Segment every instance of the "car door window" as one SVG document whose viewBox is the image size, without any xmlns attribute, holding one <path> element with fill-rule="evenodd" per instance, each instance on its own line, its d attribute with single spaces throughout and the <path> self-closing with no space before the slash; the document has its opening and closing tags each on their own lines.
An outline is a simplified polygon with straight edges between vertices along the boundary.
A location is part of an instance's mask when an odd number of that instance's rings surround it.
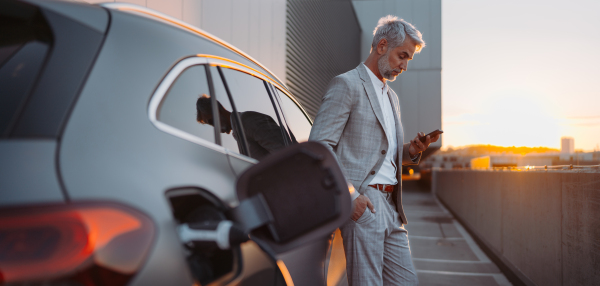
<svg viewBox="0 0 600 286">
<path fill-rule="evenodd" d="M 209 91 L 205 68 L 203 65 L 195 65 L 184 70 L 176 79 L 165 96 L 157 115 L 158 120 L 173 127 L 213 143 L 215 142 L 215 133 L 212 124 L 212 114 Z M 204 115 L 209 114 L 209 116 L 203 116 L 203 110 Z"/>
<path fill-rule="evenodd" d="M 220 118 L 220 134 L 222 146 L 232 151 L 239 153 L 243 153 L 243 146 L 233 137 L 233 119 L 232 115 L 233 109 L 218 71 L 216 66 L 211 66 L 210 69 L 211 76 L 213 80 L 214 95 L 217 102 L 219 118 Z"/>
<path fill-rule="evenodd" d="M 289 129 L 292 134 L 289 135 L 299 143 L 307 141 L 309 137 L 311 128 L 311 124 L 299 106 L 283 92 L 279 89 L 275 89 L 277 92 L 282 108 L 284 112 L 284 117 Z"/>
<path fill-rule="evenodd" d="M 0 127 L 0 136 L 8 135 L 10 127 L 16 119 L 24 103 L 27 99 L 32 86 L 43 66 L 47 51 L 50 49 L 50 44 L 39 41 L 31 41 L 24 43 L 18 43 L 17 33 L 11 33 L 7 33 L 9 40 L 4 42 L 12 44 L 0 43 L 0 96 Z"/>
<path fill-rule="evenodd" d="M 286 146 L 286 142 L 270 97 L 267 92 L 264 81 L 251 75 L 235 70 L 226 68 L 222 68 L 223 73 L 241 122 L 241 127 L 244 133 L 250 157 L 260 160 L 271 153 Z M 228 99 L 224 89 L 223 83 L 218 83 L 215 79 L 215 88 L 216 98 L 220 105 L 219 109 L 221 121 L 221 139 L 224 147 L 236 152 L 242 153 L 240 136 L 235 133 L 237 121 L 232 111 L 233 109 Z M 218 74 L 217 71 L 211 74 Z"/>
<path fill-rule="evenodd" d="M 276 111 L 278 112 L 280 122 L 282 122 L 282 126 L 284 131 L 285 140 L 287 141 L 289 145 L 297 143 L 297 142 L 294 136 L 289 128 L 287 127 L 288 125 L 285 118 L 283 109 L 282 108 L 281 101 L 273 84 L 268 84 L 269 90 L 273 97 Z"/>
</svg>

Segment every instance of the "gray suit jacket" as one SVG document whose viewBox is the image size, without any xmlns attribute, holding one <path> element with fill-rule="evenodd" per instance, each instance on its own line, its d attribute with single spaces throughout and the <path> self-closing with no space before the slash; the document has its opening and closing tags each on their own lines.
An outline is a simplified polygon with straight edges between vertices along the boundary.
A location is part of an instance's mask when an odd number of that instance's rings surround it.
<svg viewBox="0 0 600 286">
<path fill-rule="evenodd" d="M 346 177 L 355 187 L 360 194 L 364 193 L 370 182 L 382 165 L 389 147 L 384 126 L 383 113 L 366 67 L 361 63 L 357 68 L 335 77 L 329 85 L 312 127 L 309 140 L 318 141 L 326 145 L 335 155 Z M 401 121 L 399 100 L 394 91 L 388 88 L 388 94 L 393 109 L 396 126 L 396 139 L 398 143 L 396 166 L 418 164 L 421 154 L 414 161 L 410 159 L 409 150 L 410 143 L 403 144 L 404 133 Z M 396 175 L 398 183 L 397 188 L 393 193 L 400 218 L 404 225 L 407 221 L 402 207 L 401 190 L 401 168 L 399 167 Z"/>
</svg>

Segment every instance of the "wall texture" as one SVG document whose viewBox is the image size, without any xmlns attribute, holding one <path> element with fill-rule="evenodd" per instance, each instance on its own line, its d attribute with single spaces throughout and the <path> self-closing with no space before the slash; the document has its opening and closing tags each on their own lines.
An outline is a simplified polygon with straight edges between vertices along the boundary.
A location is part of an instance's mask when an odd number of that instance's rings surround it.
<svg viewBox="0 0 600 286">
<path fill-rule="evenodd" d="M 152 9 L 183 21 L 210 33 L 240 49 L 258 61 L 266 67 L 285 83 L 286 81 L 286 0 L 119 0 L 115 1 L 97 0 L 87 0 L 87 2 L 94 3 L 114 2 L 131 3 Z"/>
<path fill-rule="evenodd" d="M 444 170 L 436 169 L 433 174 L 433 190 L 444 204 L 501 260 L 527 284 L 532 285 L 600 285 L 600 213 L 600 172 L 566 171 L 496 171 Z"/>
<path fill-rule="evenodd" d="M 288 0 L 287 5 L 287 37 L 286 58 L 287 68 L 286 72 L 287 84 L 291 91 L 301 102 L 313 119 L 320 107 L 321 99 L 331 79 L 356 67 L 360 62 L 360 38 L 361 32 L 359 24 L 356 18 L 352 4 L 349 0 Z"/>
</svg>

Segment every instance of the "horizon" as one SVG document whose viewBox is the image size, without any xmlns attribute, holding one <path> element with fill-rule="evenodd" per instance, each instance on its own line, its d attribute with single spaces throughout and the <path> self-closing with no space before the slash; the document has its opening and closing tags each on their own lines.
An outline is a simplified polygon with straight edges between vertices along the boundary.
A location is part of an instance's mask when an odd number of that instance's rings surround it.
<svg viewBox="0 0 600 286">
<path fill-rule="evenodd" d="M 530 154 L 564 155 L 569 155 L 600 152 L 600 150 L 595 150 L 591 152 L 587 152 L 583 150 L 578 149 L 571 153 L 564 153 L 559 149 L 540 146 L 535 147 L 521 146 L 498 146 L 494 145 L 474 144 L 476 145 L 456 146 L 458 147 L 450 146 L 442 148 L 439 153 L 441 155 L 448 155 L 456 153 L 463 155 L 474 155 L 478 156 L 485 155 L 518 155 L 525 156 Z"/>
<path fill-rule="evenodd" d="M 561 137 L 574 137 L 575 149 L 589 151 L 600 149 L 600 98 L 596 82 L 600 72 L 597 68 L 600 63 L 600 35 L 596 31 L 600 24 L 600 18 L 596 15 L 600 8 L 600 1 L 580 0 L 569 2 L 568 9 L 564 9 L 564 2 L 552 1 L 522 1 L 484 2 L 472 0 L 442 1 L 442 56 L 443 66 L 442 87 L 442 128 L 445 132 L 442 141 L 442 147 L 487 144 L 502 146 L 544 146 L 560 149 Z"/>
</svg>

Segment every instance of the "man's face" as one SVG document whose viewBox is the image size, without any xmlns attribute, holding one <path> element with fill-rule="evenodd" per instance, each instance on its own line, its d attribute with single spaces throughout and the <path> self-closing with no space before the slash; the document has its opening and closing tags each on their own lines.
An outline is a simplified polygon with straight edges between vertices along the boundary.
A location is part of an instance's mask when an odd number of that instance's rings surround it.
<svg viewBox="0 0 600 286">
<path fill-rule="evenodd" d="M 224 112 L 220 112 L 219 116 L 220 118 L 221 133 L 223 133 L 230 134 L 232 130 L 231 119 L 230 120 L 231 113 L 229 113 L 225 114 Z"/>
<path fill-rule="evenodd" d="M 230 113 L 224 114 L 226 113 L 222 112 L 219 114 L 220 122 L 220 132 L 223 133 L 230 134 L 232 130 L 231 121 L 229 117 Z M 202 124 L 208 124 L 212 126 L 214 126 L 214 122 L 212 116 L 212 114 L 208 113 L 201 113 L 200 115 L 202 120 L 199 122 Z"/>
<path fill-rule="evenodd" d="M 212 114 L 207 113 L 203 112 L 205 113 L 199 113 L 200 115 L 201 121 L 200 119 L 199 123 L 204 124 L 208 124 L 212 126 L 214 126 L 214 122 L 212 116 Z"/>
<path fill-rule="evenodd" d="M 416 50 L 416 46 L 412 39 L 407 37 L 403 44 L 394 48 L 390 49 L 388 45 L 381 51 L 385 53 L 379 58 L 378 63 L 379 70 L 382 77 L 390 81 L 394 81 L 398 75 L 407 70 L 408 62 L 413 59 L 414 54 Z"/>
</svg>

